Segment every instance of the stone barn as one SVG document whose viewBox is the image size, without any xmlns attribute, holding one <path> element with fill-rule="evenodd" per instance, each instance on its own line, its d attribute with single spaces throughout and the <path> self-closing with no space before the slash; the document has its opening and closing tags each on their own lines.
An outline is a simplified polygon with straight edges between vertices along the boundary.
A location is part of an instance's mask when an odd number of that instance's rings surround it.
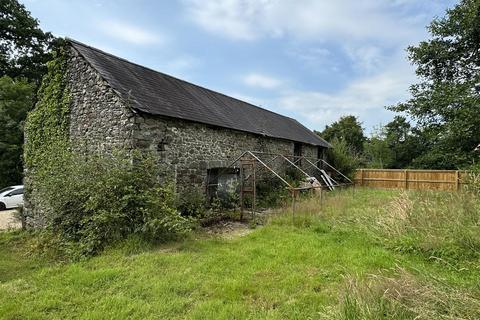
<svg viewBox="0 0 480 320">
<path fill-rule="evenodd" d="M 244 151 L 250 150 L 289 155 L 304 155 L 313 158 L 322 158 L 329 144 L 294 119 L 279 114 L 128 61 L 73 40 L 66 39 L 67 83 L 70 96 L 70 140 L 75 144 L 76 140 L 81 141 L 87 152 L 103 151 L 115 148 L 132 149 L 136 148 L 154 150 L 165 164 L 171 168 L 177 188 L 189 185 L 205 186 L 208 173 L 224 168 Z"/>
</svg>

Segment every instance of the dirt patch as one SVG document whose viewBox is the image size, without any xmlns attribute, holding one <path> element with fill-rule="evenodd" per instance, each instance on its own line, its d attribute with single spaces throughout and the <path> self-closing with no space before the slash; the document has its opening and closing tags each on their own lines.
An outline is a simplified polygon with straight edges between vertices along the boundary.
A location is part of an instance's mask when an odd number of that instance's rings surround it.
<svg viewBox="0 0 480 320">
<path fill-rule="evenodd" d="M 0 211 L 0 230 L 15 229 L 21 228 L 21 223 L 17 221 L 14 217 L 15 210 L 6 210 L 4 211 Z"/>
<path fill-rule="evenodd" d="M 205 228 L 205 232 L 209 235 L 217 237 L 224 239 L 233 239 L 244 236 L 252 232 L 253 230 L 248 223 L 235 221 L 221 221 Z"/>
</svg>

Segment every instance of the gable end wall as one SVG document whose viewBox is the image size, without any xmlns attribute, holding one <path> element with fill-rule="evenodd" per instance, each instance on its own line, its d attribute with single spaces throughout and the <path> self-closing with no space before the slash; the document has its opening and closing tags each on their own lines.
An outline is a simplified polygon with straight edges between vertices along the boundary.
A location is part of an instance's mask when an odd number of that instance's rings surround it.
<svg viewBox="0 0 480 320">
<path fill-rule="evenodd" d="M 73 146 L 82 151 L 106 151 L 116 148 L 122 148 L 131 149 L 133 144 L 134 114 L 130 108 L 126 107 L 124 102 L 108 85 L 99 74 L 75 49 L 71 48 L 68 60 L 68 81 L 71 97 L 70 136 Z"/>
</svg>

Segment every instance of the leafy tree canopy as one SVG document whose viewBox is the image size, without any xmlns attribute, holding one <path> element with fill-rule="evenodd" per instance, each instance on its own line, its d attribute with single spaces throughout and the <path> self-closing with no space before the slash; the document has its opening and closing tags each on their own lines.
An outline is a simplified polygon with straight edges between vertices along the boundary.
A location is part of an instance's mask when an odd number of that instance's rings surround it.
<svg viewBox="0 0 480 320">
<path fill-rule="evenodd" d="M 326 128 L 321 132 L 315 132 L 319 135 L 326 140 L 330 142 L 334 140 L 341 140 L 345 141 L 347 145 L 353 152 L 360 153 L 363 151 L 363 146 L 365 138 L 361 124 L 355 116 L 350 115 L 341 117 L 338 121 L 326 126 Z"/>
<path fill-rule="evenodd" d="M 16 0 L 0 0 L 0 77 L 0 126 L 0 187 L 11 184 L 21 183 L 23 174 L 22 158 L 23 142 L 23 125 L 28 111 L 32 109 L 36 100 L 36 90 L 46 72 L 46 63 L 53 58 L 53 49 L 61 41 L 54 38 L 51 33 L 42 31 L 39 27 L 37 20 L 32 17 L 25 7 Z"/>
<path fill-rule="evenodd" d="M 38 21 L 31 16 L 30 12 L 26 10 L 25 6 L 14 0 L 0 0 L 0 75 L 7 75 L 13 78 L 22 77 L 39 84 L 43 75 L 46 71 L 46 62 L 52 59 L 51 52 L 57 41 L 50 32 L 44 32 L 39 28 Z"/>
<path fill-rule="evenodd" d="M 32 106 L 34 91 L 34 85 L 24 80 L 14 80 L 7 76 L 3 76 L 0 80 L 0 175 L 0 187 L 20 183 L 22 179 L 22 161 L 21 161 L 23 150 L 23 126 L 26 115 Z"/>
<path fill-rule="evenodd" d="M 364 145 L 364 163 L 367 167 L 376 168 L 390 168 L 394 161 L 394 154 L 386 138 L 386 132 L 385 127 L 380 127 L 373 133 L 371 137 L 367 139 Z"/>
<path fill-rule="evenodd" d="M 469 166 L 474 160 L 475 154 L 473 150 L 480 141 L 479 131 L 480 125 L 480 0 L 462 0 L 458 5 L 447 11 L 444 17 L 434 19 L 428 28 L 431 35 L 430 39 L 408 48 L 409 58 L 416 67 L 416 73 L 421 79 L 420 83 L 411 86 L 412 98 L 407 101 L 391 107 L 394 111 L 405 112 L 417 122 L 417 129 L 421 130 L 428 151 L 415 160 L 417 166 L 422 166 L 426 168 L 437 168 L 454 169 Z"/>
<path fill-rule="evenodd" d="M 400 168 L 415 167 L 414 163 L 416 158 L 422 155 L 426 150 L 429 145 L 428 140 L 422 132 L 410 124 L 404 116 L 395 116 L 393 120 L 384 126 L 385 141 L 392 154 L 392 160 L 387 168 Z"/>
</svg>

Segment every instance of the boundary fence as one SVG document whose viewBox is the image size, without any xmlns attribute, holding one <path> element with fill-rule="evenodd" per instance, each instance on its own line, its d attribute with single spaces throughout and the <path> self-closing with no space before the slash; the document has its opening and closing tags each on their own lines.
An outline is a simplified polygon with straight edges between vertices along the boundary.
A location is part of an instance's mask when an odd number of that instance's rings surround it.
<svg viewBox="0 0 480 320">
<path fill-rule="evenodd" d="M 355 177 L 355 184 L 359 186 L 363 186 L 375 188 L 388 188 L 403 189 L 426 190 L 455 191 L 460 190 L 466 184 L 467 172 L 459 170 L 425 170 L 403 169 L 357 169 Z"/>
</svg>

